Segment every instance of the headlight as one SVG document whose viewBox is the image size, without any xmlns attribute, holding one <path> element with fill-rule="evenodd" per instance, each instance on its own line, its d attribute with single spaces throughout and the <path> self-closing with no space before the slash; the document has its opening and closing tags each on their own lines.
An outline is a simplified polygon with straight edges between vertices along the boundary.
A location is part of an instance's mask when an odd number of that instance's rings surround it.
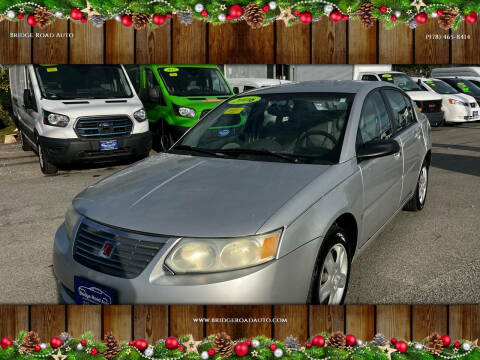
<svg viewBox="0 0 480 360">
<path fill-rule="evenodd" d="M 65 218 L 65 226 L 68 238 L 72 239 L 74 229 L 78 222 L 81 217 L 81 216 L 74 208 L 72 204 L 69 209 L 67 211 Z"/>
<path fill-rule="evenodd" d="M 143 108 L 141 109 L 136 111 L 133 115 L 135 119 L 139 122 L 142 122 L 146 120 L 147 119 L 147 115 L 145 110 Z"/>
<path fill-rule="evenodd" d="M 188 118 L 194 118 L 196 113 L 196 112 L 194 109 L 186 107 L 174 105 L 175 111 L 176 109 L 175 113 L 180 116 Z"/>
<path fill-rule="evenodd" d="M 452 104 L 463 106 L 469 106 L 469 104 L 461 101 L 460 100 L 452 99 L 448 99 L 449 103 Z"/>
<path fill-rule="evenodd" d="M 190 273 L 205 273 L 227 271 L 249 267 L 261 264 L 274 259 L 277 253 L 282 230 L 278 230 L 272 233 L 236 238 L 201 239 L 197 238 L 184 238 L 180 240 L 170 252 L 165 261 L 165 265 L 175 273 L 181 274 Z"/>
<path fill-rule="evenodd" d="M 43 120 L 44 124 L 53 126 L 62 127 L 66 127 L 69 122 L 69 117 L 65 115 L 54 113 L 44 110 L 43 111 L 44 116 Z"/>
</svg>

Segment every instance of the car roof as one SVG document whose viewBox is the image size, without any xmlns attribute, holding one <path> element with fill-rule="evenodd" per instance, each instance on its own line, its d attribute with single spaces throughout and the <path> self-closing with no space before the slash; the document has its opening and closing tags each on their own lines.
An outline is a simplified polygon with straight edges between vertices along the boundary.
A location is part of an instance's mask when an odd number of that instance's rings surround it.
<svg viewBox="0 0 480 360">
<path fill-rule="evenodd" d="M 248 93 L 251 94 L 287 93 L 292 92 L 304 92 L 306 93 L 311 92 L 348 93 L 356 93 L 362 90 L 368 91 L 376 88 L 387 87 L 398 87 L 393 84 L 380 81 L 369 81 L 347 80 L 318 80 L 316 81 L 309 81 L 287 84 L 277 87 L 254 90 Z"/>
</svg>

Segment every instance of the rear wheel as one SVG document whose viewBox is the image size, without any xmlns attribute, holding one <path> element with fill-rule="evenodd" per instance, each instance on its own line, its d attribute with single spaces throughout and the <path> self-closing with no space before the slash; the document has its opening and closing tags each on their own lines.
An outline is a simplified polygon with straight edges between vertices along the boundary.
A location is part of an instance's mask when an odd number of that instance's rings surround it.
<svg viewBox="0 0 480 360">
<path fill-rule="evenodd" d="M 428 186 L 428 166 L 424 160 L 419 176 L 416 188 L 414 195 L 404 206 L 404 210 L 411 211 L 418 211 L 422 210 L 425 204 Z"/>
<path fill-rule="evenodd" d="M 43 174 L 48 175 L 53 175 L 57 173 L 58 171 L 57 167 L 49 161 L 45 151 L 42 147 L 39 141 L 37 141 L 37 147 L 39 159 L 40 167 Z"/>
<path fill-rule="evenodd" d="M 31 151 L 32 149 L 31 145 L 29 141 L 26 137 L 24 133 L 21 130 L 20 133 L 20 137 L 22 149 L 24 151 Z"/>
</svg>

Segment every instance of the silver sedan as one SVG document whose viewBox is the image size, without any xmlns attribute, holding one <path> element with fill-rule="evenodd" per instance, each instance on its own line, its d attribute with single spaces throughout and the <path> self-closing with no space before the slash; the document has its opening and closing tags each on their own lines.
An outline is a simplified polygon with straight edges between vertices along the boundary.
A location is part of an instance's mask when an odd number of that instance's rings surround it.
<svg viewBox="0 0 480 360">
<path fill-rule="evenodd" d="M 88 303 L 243 303 L 341 303 L 345 297 L 353 258 L 380 234 L 383 227 L 402 209 L 421 210 L 425 204 L 431 151 L 430 128 L 427 118 L 420 113 L 406 93 L 391 84 L 355 81 L 315 81 L 281 86 L 244 93 L 224 102 L 204 117 L 167 152 L 156 155 L 124 169 L 88 188 L 76 197 L 55 237 L 54 266 L 60 293 L 67 302 Z"/>
</svg>

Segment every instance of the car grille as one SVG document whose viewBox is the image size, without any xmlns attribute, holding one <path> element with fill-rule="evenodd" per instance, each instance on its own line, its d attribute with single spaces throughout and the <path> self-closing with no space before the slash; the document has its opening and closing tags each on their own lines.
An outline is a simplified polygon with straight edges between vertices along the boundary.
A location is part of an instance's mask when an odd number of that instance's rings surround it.
<svg viewBox="0 0 480 360">
<path fill-rule="evenodd" d="M 436 101 L 418 101 L 416 102 L 418 106 L 418 107 L 422 108 L 422 112 L 425 113 L 429 113 L 440 112 L 441 110 L 442 102 L 443 101 L 440 100 Z"/>
<path fill-rule="evenodd" d="M 115 229 L 96 223 L 83 218 L 76 235 L 73 250 L 73 256 L 76 261 L 85 266 L 97 271 L 111 275 L 124 278 L 133 278 L 138 276 L 148 265 L 157 254 L 164 246 L 168 239 L 167 237 L 155 237 L 138 234 Z M 112 249 L 110 253 L 103 252 L 108 248 Z"/>
<path fill-rule="evenodd" d="M 75 131 L 79 137 L 88 138 L 110 138 L 128 135 L 131 133 L 133 126 L 131 119 L 127 116 L 116 116 L 114 117 L 83 117 L 78 119 L 75 125 Z"/>
</svg>

